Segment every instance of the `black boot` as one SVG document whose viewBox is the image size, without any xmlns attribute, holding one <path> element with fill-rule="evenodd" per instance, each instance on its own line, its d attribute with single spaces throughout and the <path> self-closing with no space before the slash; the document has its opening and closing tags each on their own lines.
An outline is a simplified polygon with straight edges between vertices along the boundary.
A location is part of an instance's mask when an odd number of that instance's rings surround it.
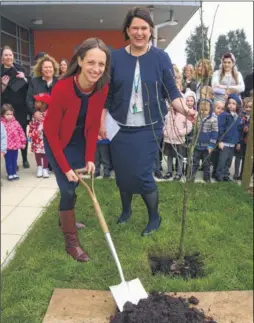
<svg viewBox="0 0 254 323">
<path fill-rule="evenodd" d="M 147 194 L 143 194 L 142 197 L 147 207 L 149 216 L 149 221 L 145 229 L 142 233 L 142 237 L 143 236 L 147 235 L 154 231 L 158 229 L 161 223 L 161 217 L 159 216 L 158 209 L 158 204 L 159 200 L 158 195 L 158 191 L 157 188 L 154 192 Z"/>
<path fill-rule="evenodd" d="M 122 212 L 120 217 L 119 218 L 117 222 L 118 224 L 122 224 L 126 222 L 127 222 L 130 217 L 132 212 L 131 210 L 131 206 L 132 198 L 133 194 L 131 193 L 124 192 L 120 191 L 120 193 L 122 204 Z"/>
</svg>

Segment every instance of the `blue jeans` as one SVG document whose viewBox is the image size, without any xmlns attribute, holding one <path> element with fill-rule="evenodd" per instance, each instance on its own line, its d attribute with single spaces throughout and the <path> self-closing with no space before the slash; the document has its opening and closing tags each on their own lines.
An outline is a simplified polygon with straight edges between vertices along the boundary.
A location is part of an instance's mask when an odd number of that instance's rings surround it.
<svg viewBox="0 0 254 323">
<path fill-rule="evenodd" d="M 17 171 L 17 166 L 18 154 L 18 150 L 7 150 L 7 153 L 5 155 L 6 169 L 8 176 L 15 175 Z"/>
</svg>

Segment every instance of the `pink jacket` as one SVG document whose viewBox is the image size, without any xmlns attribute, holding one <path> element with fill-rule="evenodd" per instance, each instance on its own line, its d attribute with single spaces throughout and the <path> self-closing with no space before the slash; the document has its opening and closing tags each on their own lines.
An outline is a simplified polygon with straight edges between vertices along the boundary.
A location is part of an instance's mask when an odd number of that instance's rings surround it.
<svg viewBox="0 0 254 323">
<path fill-rule="evenodd" d="M 6 129 L 7 137 L 7 150 L 16 150 L 20 149 L 24 146 L 26 145 L 26 137 L 24 132 L 21 126 L 18 122 L 13 116 L 13 119 L 10 121 L 6 121 L 6 119 L 2 117 L 1 120 L 1 121 L 4 125 Z"/>
<path fill-rule="evenodd" d="M 185 136 L 189 133 L 190 133 L 192 129 L 192 125 L 191 121 L 187 120 L 185 116 L 171 109 L 166 116 L 164 131 L 164 142 L 177 145 L 186 143 L 185 142 Z"/>
</svg>

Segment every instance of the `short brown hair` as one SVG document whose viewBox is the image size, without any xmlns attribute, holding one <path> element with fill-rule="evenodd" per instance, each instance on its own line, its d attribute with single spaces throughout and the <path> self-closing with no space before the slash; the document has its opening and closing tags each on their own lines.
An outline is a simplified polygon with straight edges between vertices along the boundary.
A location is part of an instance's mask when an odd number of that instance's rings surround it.
<svg viewBox="0 0 254 323">
<path fill-rule="evenodd" d="M 109 83 L 110 75 L 110 68 L 111 56 L 110 51 L 109 49 L 101 39 L 95 38 L 90 38 L 86 40 L 78 47 L 78 48 L 71 60 L 68 66 L 67 72 L 65 74 L 63 78 L 64 79 L 71 76 L 76 75 L 81 69 L 78 63 L 78 58 L 81 58 L 83 60 L 89 50 L 96 48 L 98 48 L 103 51 L 106 55 L 106 63 L 105 70 L 101 78 L 97 81 L 95 89 L 97 91 L 101 90 L 104 86 L 105 84 Z"/>
<path fill-rule="evenodd" d="M 152 19 L 149 11 L 147 8 L 135 7 L 129 10 L 125 18 L 123 25 L 123 32 L 125 39 L 125 40 L 129 40 L 129 37 L 127 32 L 127 28 L 129 28 L 134 18 L 139 18 L 145 21 L 150 25 L 151 29 L 151 35 L 150 40 L 153 39 L 154 39 L 153 28 L 154 30 L 154 23 Z"/>
<path fill-rule="evenodd" d="M 13 106 L 10 104 L 3 104 L 1 108 L 1 116 L 4 116 L 7 111 L 10 111 L 14 113 L 15 112 Z"/>
<path fill-rule="evenodd" d="M 54 72 L 54 76 L 58 76 L 59 72 L 59 65 L 55 59 L 51 56 L 47 55 L 44 55 L 43 57 L 39 59 L 35 66 L 34 65 L 33 73 L 35 77 L 39 77 L 43 76 L 42 73 L 42 66 L 44 62 L 51 62 L 53 66 Z"/>
</svg>

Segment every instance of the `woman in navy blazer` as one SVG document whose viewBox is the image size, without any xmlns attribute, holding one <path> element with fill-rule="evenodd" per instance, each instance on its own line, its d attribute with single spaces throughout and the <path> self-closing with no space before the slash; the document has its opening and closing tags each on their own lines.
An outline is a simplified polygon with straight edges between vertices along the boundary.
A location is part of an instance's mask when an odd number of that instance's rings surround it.
<svg viewBox="0 0 254 323">
<path fill-rule="evenodd" d="M 190 116 L 195 116 L 195 112 L 188 109 L 183 100 L 175 84 L 174 74 L 170 58 L 163 50 L 150 46 L 149 42 L 153 37 L 154 24 L 147 9 L 141 8 L 133 8 L 128 13 L 125 20 L 123 31 L 126 40 L 131 41 L 129 46 L 112 52 L 111 79 L 108 96 L 102 118 L 101 134 L 104 138 L 107 136 L 105 128 L 106 109 L 119 125 L 120 129 L 111 142 L 112 159 L 116 177 L 116 181 L 119 188 L 123 208 L 118 223 L 124 223 L 131 217 L 131 203 L 133 194 L 140 194 L 148 208 L 149 222 L 141 235 L 146 235 L 159 228 L 161 221 L 158 211 L 158 191 L 152 174 L 154 161 L 161 138 L 164 118 L 167 113 L 166 99 L 171 99 L 173 108 L 182 113 Z"/>
</svg>

